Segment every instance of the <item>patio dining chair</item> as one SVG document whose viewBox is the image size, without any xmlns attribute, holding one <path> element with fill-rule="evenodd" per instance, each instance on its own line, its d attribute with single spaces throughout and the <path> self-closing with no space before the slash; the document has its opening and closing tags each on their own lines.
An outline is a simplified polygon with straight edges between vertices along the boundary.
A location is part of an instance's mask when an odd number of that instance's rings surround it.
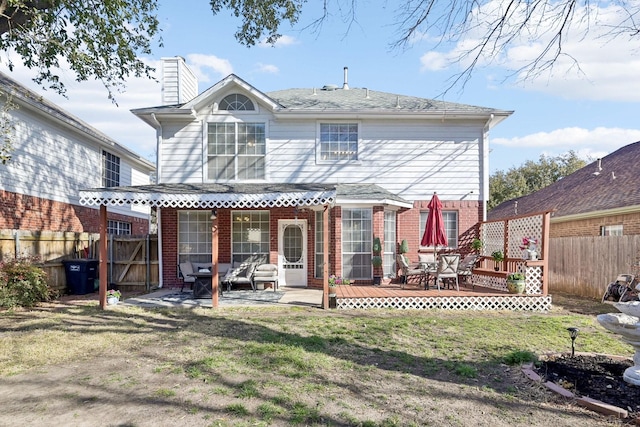
<svg viewBox="0 0 640 427">
<path fill-rule="evenodd" d="M 458 268 L 458 281 L 462 280 L 465 284 L 469 284 L 470 281 L 474 290 L 474 286 L 472 279 L 472 271 L 480 257 L 479 255 L 475 254 L 469 254 L 459 263 Z"/>
<path fill-rule="evenodd" d="M 435 280 L 438 291 L 440 289 L 440 282 L 442 281 L 444 286 L 445 281 L 455 281 L 457 291 L 459 291 L 458 272 L 458 267 L 460 259 L 460 254 L 444 254 L 439 256 L 438 263 L 438 267 L 435 273 Z"/>
<path fill-rule="evenodd" d="M 405 256 L 401 254 L 397 254 L 397 262 L 402 272 L 401 286 L 402 290 L 408 282 L 408 278 L 412 276 L 419 276 L 419 285 L 421 285 L 426 278 L 426 273 L 424 269 L 419 266 L 410 266 Z"/>
</svg>

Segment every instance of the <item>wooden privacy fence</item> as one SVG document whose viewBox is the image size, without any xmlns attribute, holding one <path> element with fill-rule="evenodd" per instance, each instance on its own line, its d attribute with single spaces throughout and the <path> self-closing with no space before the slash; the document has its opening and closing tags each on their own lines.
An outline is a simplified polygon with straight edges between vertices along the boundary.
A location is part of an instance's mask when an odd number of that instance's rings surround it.
<svg viewBox="0 0 640 427">
<path fill-rule="evenodd" d="M 40 266 L 47 272 L 49 285 L 62 294 L 68 289 L 63 261 L 84 258 L 97 258 L 99 237 L 98 233 L 89 233 L 7 230 L 0 230 L 0 261 L 24 257 L 38 257 Z M 157 234 L 139 237 L 110 235 L 108 240 L 107 255 L 109 283 L 114 283 L 120 290 L 147 290 L 159 284 L 159 268 Z"/>
<path fill-rule="evenodd" d="M 549 293 L 558 292 L 587 297 L 601 298 L 607 285 L 614 280 L 618 274 L 629 273 L 636 275 L 640 274 L 640 268 L 638 264 L 640 260 L 640 235 L 631 236 L 596 236 L 551 238 L 549 249 Z"/>
</svg>

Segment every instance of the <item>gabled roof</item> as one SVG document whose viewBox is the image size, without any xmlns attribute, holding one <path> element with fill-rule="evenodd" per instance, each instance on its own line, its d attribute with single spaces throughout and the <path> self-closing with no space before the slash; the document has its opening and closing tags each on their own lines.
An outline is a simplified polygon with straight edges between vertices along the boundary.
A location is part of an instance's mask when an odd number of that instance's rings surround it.
<svg viewBox="0 0 640 427">
<path fill-rule="evenodd" d="M 546 187 L 526 196 L 509 200 L 502 203 L 488 212 L 488 219 L 493 220 L 519 215 L 550 210 L 556 210 L 552 214 L 552 220 L 563 218 L 567 220 L 577 217 L 585 217 L 599 214 L 628 211 L 640 211 L 640 173 L 637 166 L 640 162 L 640 141 L 621 148 L 598 161 L 594 162 Z"/>
<path fill-rule="evenodd" d="M 211 103 L 210 98 L 224 88 L 235 85 L 246 93 L 261 101 L 270 108 L 274 115 L 292 117 L 297 115 L 304 116 L 345 116 L 351 114 L 396 117 L 434 117 L 440 119 L 458 118 L 479 119 L 488 121 L 489 128 L 494 126 L 513 113 L 512 111 L 442 101 L 375 91 L 364 88 L 355 88 L 345 89 L 332 87 L 288 89 L 270 92 L 263 92 L 232 73 L 187 103 L 179 105 L 148 107 L 130 111 L 152 126 L 157 126 L 154 116 L 190 117 L 195 120 L 195 113 L 198 109 Z"/>
<path fill-rule="evenodd" d="M 0 91 L 4 92 L 13 97 L 13 101 L 19 105 L 28 107 L 59 122 L 65 126 L 92 138 L 100 144 L 112 151 L 127 157 L 127 159 L 137 163 L 150 171 L 155 170 L 155 165 L 149 161 L 118 143 L 106 135 L 75 116 L 14 80 L 5 74 L 0 72 Z"/>
</svg>

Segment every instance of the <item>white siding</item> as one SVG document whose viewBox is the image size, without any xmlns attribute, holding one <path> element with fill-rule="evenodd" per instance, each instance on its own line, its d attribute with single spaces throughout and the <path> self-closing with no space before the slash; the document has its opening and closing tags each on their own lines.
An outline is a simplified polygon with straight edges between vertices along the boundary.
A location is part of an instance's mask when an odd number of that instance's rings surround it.
<svg viewBox="0 0 640 427">
<path fill-rule="evenodd" d="M 198 120 L 184 126 L 184 123 L 176 124 L 169 124 L 163 123 L 163 133 L 164 137 L 159 155 L 162 162 L 161 172 L 162 176 L 158 180 L 159 183 L 203 183 L 203 152 L 204 148 L 202 124 Z"/>
<path fill-rule="evenodd" d="M 33 114 L 26 106 L 10 112 L 15 119 L 16 131 L 13 140 L 12 160 L 6 165 L 0 165 L 0 188 L 12 192 L 67 203 L 79 205 L 79 191 L 83 189 L 102 187 L 102 148 L 86 139 L 81 134 L 71 131 L 40 115 Z M 121 156 L 121 185 L 132 185 L 134 173 L 144 174 L 134 169 Z M 131 215 L 131 209 L 127 207 L 110 209 L 126 215 Z M 112 154 L 119 155 L 116 151 Z M 139 212 L 136 216 L 142 216 Z"/>
<path fill-rule="evenodd" d="M 344 164 L 316 164 L 316 122 L 275 122 L 270 125 L 268 166 L 270 180 L 276 182 L 359 183 L 375 183 L 409 200 L 429 199 L 435 190 L 444 198 L 453 199 L 462 197 L 473 190 L 474 195 L 466 200 L 477 199 L 480 189 L 480 143 L 483 133 L 483 123 L 437 122 L 398 120 L 374 121 L 360 120 L 360 133 L 358 162 Z"/>
<path fill-rule="evenodd" d="M 481 194 L 481 181 L 480 158 L 485 121 L 425 120 L 347 120 L 359 123 L 359 133 L 358 162 L 349 163 L 319 164 L 316 160 L 316 144 L 318 120 L 275 120 L 269 114 L 238 114 L 237 118 L 227 114 L 204 117 L 187 125 L 163 123 L 162 162 L 162 183 L 206 183 L 206 173 L 203 169 L 206 149 L 206 123 L 210 121 L 230 121 L 265 122 L 267 126 L 267 181 L 282 183 L 375 183 L 408 200 L 429 200 L 435 190 L 443 199 L 478 200 Z"/>
<path fill-rule="evenodd" d="M 186 103 L 197 96 L 198 88 L 197 80 L 194 74 L 186 65 L 183 58 L 179 57 L 162 58 L 162 82 L 161 97 L 163 105 L 172 105 Z"/>
</svg>

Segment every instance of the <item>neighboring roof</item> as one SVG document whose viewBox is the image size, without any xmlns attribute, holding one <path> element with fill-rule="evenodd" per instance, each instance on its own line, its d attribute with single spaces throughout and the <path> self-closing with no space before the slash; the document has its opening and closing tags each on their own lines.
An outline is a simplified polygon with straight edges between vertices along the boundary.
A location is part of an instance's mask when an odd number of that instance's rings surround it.
<svg viewBox="0 0 640 427">
<path fill-rule="evenodd" d="M 396 117 L 413 115 L 422 117 L 431 116 L 441 119 L 454 118 L 466 118 L 487 120 L 490 128 L 514 113 L 510 111 L 435 100 L 375 91 L 365 88 L 354 88 L 346 89 L 330 87 L 321 88 L 289 89 L 270 92 L 262 92 L 232 73 L 187 103 L 179 105 L 148 107 L 131 110 L 137 116 L 152 126 L 159 126 L 153 116 L 170 115 L 174 117 L 181 116 L 195 118 L 195 110 L 210 103 L 209 98 L 221 89 L 234 85 L 249 93 L 269 106 L 274 114 L 291 117 L 295 115 L 356 114 L 384 115 Z"/>
<path fill-rule="evenodd" d="M 354 202 L 378 204 L 390 204 L 403 207 L 412 207 L 411 203 L 389 192 L 374 184 L 349 184 L 333 185 L 311 184 L 210 184 L 164 184 L 141 186 L 101 188 L 80 191 L 80 204 L 92 206 L 105 205 L 118 206 L 130 204 L 163 207 L 192 208 L 255 208 L 297 206 L 308 206 L 332 204 L 339 200 Z"/>
<path fill-rule="evenodd" d="M 155 165 L 149 161 L 118 143 L 103 133 L 46 99 L 42 96 L 32 91 L 0 71 L 0 91 L 5 92 L 11 95 L 16 103 L 28 106 L 82 133 L 96 140 L 111 151 L 127 157 L 127 159 L 137 163 L 150 171 L 155 170 Z"/>
<path fill-rule="evenodd" d="M 598 161 L 594 162 L 546 187 L 529 195 L 503 202 L 488 213 L 488 220 L 494 220 L 518 215 L 551 210 L 556 210 L 552 214 L 552 221 L 561 218 L 566 220 L 576 217 L 592 216 L 596 214 L 612 213 L 627 210 L 635 210 L 640 211 L 640 174 L 636 168 L 640 162 L 640 141 L 621 148 Z"/>
</svg>

